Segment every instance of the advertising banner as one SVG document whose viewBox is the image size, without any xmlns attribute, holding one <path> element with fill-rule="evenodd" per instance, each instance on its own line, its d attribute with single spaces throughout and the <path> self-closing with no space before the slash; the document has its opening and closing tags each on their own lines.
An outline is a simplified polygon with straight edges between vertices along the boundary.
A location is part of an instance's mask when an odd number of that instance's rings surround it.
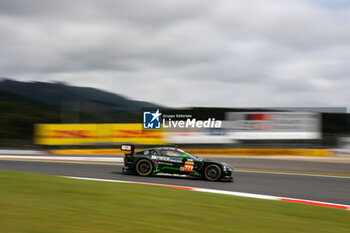
<svg viewBox="0 0 350 233">
<path fill-rule="evenodd" d="M 146 144 L 164 144 L 163 135 L 163 130 L 152 130 L 142 131 L 142 124 L 38 124 L 35 128 L 35 143 L 45 145 L 78 145 L 101 144 L 111 144 L 113 143 L 118 144 L 123 143 Z"/>
<path fill-rule="evenodd" d="M 74 145 L 91 144 L 96 142 L 96 124 L 40 124 L 35 126 L 35 143 L 45 145 Z"/>
<path fill-rule="evenodd" d="M 225 129 L 201 129 L 203 130 L 187 128 L 185 129 L 176 129 L 178 130 L 173 129 L 168 131 L 166 139 L 170 142 L 176 144 L 223 144 L 232 143 L 235 141 L 231 139 L 230 139 L 227 134 Z"/>
<path fill-rule="evenodd" d="M 223 122 L 223 127 L 228 130 L 229 137 L 233 139 L 248 140 L 271 139 L 277 140 L 284 139 L 318 139 L 321 137 L 320 130 L 320 116 L 318 113 L 306 112 L 228 112 L 226 115 L 226 121 Z"/>
</svg>

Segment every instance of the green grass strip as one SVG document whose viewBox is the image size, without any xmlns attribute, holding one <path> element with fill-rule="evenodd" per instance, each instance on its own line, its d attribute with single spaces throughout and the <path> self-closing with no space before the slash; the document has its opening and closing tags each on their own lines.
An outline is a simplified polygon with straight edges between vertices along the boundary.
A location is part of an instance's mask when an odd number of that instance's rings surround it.
<svg viewBox="0 0 350 233">
<path fill-rule="evenodd" d="M 350 211 L 299 204 L 222 195 L 196 192 L 159 187 L 120 183 L 114 183 L 71 179 L 46 175 L 0 171 L 0 233 L 28 232 L 32 233 L 81 232 L 87 233 L 98 232 L 227 232 L 281 233 L 298 232 L 338 233 L 350 231 Z"/>
</svg>

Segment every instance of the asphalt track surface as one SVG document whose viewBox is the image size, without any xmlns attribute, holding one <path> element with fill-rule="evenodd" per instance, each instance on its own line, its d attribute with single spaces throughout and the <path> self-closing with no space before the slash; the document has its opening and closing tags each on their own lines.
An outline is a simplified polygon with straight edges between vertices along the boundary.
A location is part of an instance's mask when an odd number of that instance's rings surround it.
<svg viewBox="0 0 350 233">
<path fill-rule="evenodd" d="M 342 175 L 340 174 L 350 175 L 350 162 L 345 163 L 337 162 L 313 161 L 311 157 L 310 160 L 305 160 L 287 159 L 276 159 L 272 158 L 268 159 L 258 158 L 248 158 L 250 157 L 242 158 L 234 158 L 211 158 L 229 164 L 236 168 L 243 169 L 257 169 L 264 170 L 287 171 L 305 172 L 324 173 L 335 174 Z"/>
<path fill-rule="evenodd" d="M 234 177 L 234 183 L 228 182 L 211 182 L 193 178 L 185 177 L 159 175 L 154 177 L 143 177 L 132 175 L 122 175 L 122 166 L 118 165 L 85 164 L 71 163 L 47 162 L 12 161 L 2 160 L 0 163 L 0 170 L 17 171 L 66 176 L 73 176 L 95 178 L 134 181 L 185 186 L 214 189 L 270 195 L 293 198 L 296 198 L 350 205 L 350 178 L 325 177 L 321 176 L 287 175 L 289 174 L 271 174 L 255 172 L 235 172 Z"/>
</svg>

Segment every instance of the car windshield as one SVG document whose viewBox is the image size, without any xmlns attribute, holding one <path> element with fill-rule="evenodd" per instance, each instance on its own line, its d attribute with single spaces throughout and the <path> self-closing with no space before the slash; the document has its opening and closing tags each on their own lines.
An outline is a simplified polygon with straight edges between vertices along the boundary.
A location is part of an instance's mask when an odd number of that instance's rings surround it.
<svg viewBox="0 0 350 233">
<path fill-rule="evenodd" d="M 194 158 L 198 158 L 198 157 L 194 155 L 189 153 L 189 152 L 184 151 L 180 149 L 177 150 L 179 151 L 183 154 L 185 154 L 189 156 L 190 157 Z"/>
</svg>

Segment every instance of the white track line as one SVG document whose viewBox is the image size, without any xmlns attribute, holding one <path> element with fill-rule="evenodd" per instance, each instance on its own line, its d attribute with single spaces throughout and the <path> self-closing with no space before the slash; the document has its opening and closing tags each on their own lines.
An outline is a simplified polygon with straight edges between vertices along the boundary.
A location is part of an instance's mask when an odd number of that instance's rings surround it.
<svg viewBox="0 0 350 233">
<path fill-rule="evenodd" d="M 125 183 L 140 184 L 144 185 L 157 186 L 188 190 L 202 192 L 228 195 L 253 198 L 260 199 L 275 200 L 291 202 L 305 204 L 339 209 L 350 210 L 350 205 L 339 204 L 335 203 L 324 202 L 308 200 L 291 198 L 266 195 L 248 193 L 220 190 L 212 189 L 208 189 L 192 187 L 181 186 L 162 184 L 150 183 L 119 180 L 102 179 L 94 178 L 79 177 L 63 176 L 64 177 L 74 179 L 84 180 L 101 181 L 108 182 Z"/>
<path fill-rule="evenodd" d="M 236 172 L 249 173 L 264 173 L 269 174 L 286 175 L 304 176 L 327 177 L 330 178 L 341 178 L 350 179 L 350 177 L 343 176 L 327 175 L 310 174 L 306 173 L 296 173 L 280 172 L 276 172 L 270 171 L 272 172 L 264 171 L 252 171 L 240 170 L 238 169 L 234 171 Z"/>
</svg>

